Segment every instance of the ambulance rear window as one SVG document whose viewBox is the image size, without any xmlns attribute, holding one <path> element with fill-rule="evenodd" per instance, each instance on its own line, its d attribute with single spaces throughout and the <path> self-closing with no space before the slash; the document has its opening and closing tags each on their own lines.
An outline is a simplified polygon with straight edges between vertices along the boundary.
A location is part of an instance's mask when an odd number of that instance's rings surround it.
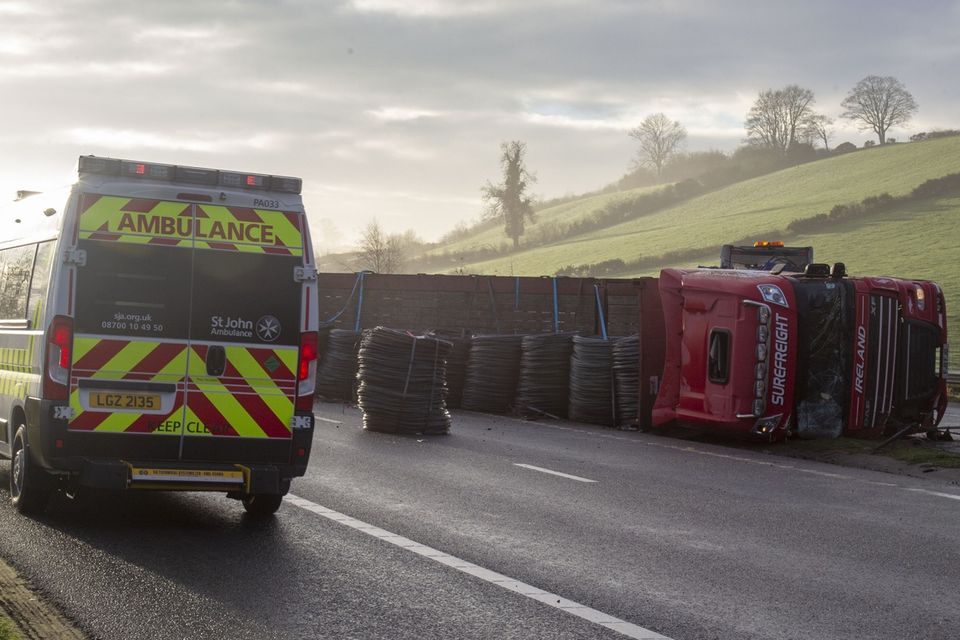
<svg viewBox="0 0 960 640">
<path fill-rule="evenodd" d="M 201 341 L 298 346 L 300 325 L 301 284 L 294 279 L 294 268 L 303 264 L 301 257 L 245 252 L 197 250 L 194 259 L 194 296 L 191 339 Z"/>
<path fill-rule="evenodd" d="M 28 293 L 36 249 L 36 245 L 30 245 L 0 250 L 0 319 L 22 319 L 26 318 Z"/>
<path fill-rule="evenodd" d="M 87 250 L 87 264 L 78 270 L 75 319 L 77 333 L 187 339 L 190 302 L 190 280 L 192 252 L 181 248 L 127 243 L 81 242 L 80 247 Z"/>
</svg>

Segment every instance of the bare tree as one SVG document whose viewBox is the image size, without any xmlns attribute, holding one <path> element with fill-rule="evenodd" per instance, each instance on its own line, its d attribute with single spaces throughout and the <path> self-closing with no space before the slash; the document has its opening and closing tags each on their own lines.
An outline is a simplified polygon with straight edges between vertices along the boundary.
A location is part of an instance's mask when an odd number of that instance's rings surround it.
<svg viewBox="0 0 960 640">
<path fill-rule="evenodd" d="M 748 135 L 747 142 L 752 145 L 774 149 L 785 155 L 792 145 L 798 143 L 800 133 L 814 114 L 813 107 L 815 100 L 813 91 L 794 85 L 790 85 L 782 89 L 776 90 L 769 89 L 761 92 L 747 116 L 745 126 Z"/>
<path fill-rule="evenodd" d="M 657 113 L 649 116 L 637 127 L 628 132 L 630 136 L 638 141 L 640 146 L 637 155 L 637 164 L 641 166 L 647 166 L 655 169 L 659 180 L 662 176 L 663 167 L 674 153 L 679 150 L 687 135 L 685 128 L 677 121 L 671 121 L 664 113 Z"/>
<path fill-rule="evenodd" d="M 513 240 L 514 249 L 519 248 L 519 238 L 524 232 L 525 220 L 535 221 L 535 215 L 532 204 L 534 198 L 527 193 L 527 187 L 536 181 L 536 177 L 528 172 L 524 165 L 525 143 L 517 141 L 501 144 L 501 164 L 504 174 L 503 183 L 495 185 L 489 182 L 482 188 L 483 199 L 489 204 L 485 214 L 486 218 L 503 222 L 506 235 Z"/>
<path fill-rule="evenodd" d="M 817 142 L 822 142 L 826 151 L 829 151 L 829 141 L 833 134 L 833 130 L 831 128 L 834 123 L 834 119 L 821 114 L 817 114 L 810 117 L 803 130 L 802 135 L 803 139 L 813 145 Z"/>
<path fill-rule="evenodd" d="M 403 261 L 403 237 L 399 234 L 388 235 L 382 229 L 378 221 L 374 218 L 363 230 L 359 250 L 359 259 L 361 267 L 377 273 L 396 273 L 401 270 Z"/>
<path fill-rule="evenodd" d="M 886 132 L 893 126 L 907 123 L 918 108 L 916 101 L 900 81 L 892 77 L 881 77 L 872 75 L 864 78 L 852 89 L 840 105 L 845 109 L 842 117 L 859 122 L 859 128 L 863 130 L 872 129 L 878 136 L 879 144 L 883 145 L 886 141 Z"/>
</svg>

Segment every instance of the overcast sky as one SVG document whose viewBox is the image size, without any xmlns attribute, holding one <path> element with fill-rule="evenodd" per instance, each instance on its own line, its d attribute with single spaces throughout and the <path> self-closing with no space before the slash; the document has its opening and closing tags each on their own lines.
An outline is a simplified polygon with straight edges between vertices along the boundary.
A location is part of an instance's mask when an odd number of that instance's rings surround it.
<svg viewBox="0 0 960 640">
<path fill-rule="evenodd" d="M 744 139 L 743 119 L 760 90 L 798 84 L 814 91 L 819 112 L 838 117 L 842 98 L 857 81 L 869 74 L 898 77 L 921 107 L 909 127 L 889 132 L 901 140 L 918 131 L 960 126 L 960 2 L 941 0 L 853 0 L 849 1 L 697 0 L 300 0 L 214 1 L 0 0 L 0 193 L 70 182 L 78 155 L 91 154 L 303 177 L 304 199 L 320 243 L 354 244 L 363 225 L 375 217 L 391 232 L 412 228 L 429 241 L 481 213 L 480 186 L 499 177 L 499 143 L 516 139 L 528 143 L 527 166 L 539 177 L 534 191 L 543 198 L 593 190 L 617 180 L 627 169 L 636 148 L 626 132 L 651 113 L 663 112 L 688 128 L 687 150 L 732 150 Z M 839 120 L 833 142 L 863 142 L 869 135 Z"/>
</svg>

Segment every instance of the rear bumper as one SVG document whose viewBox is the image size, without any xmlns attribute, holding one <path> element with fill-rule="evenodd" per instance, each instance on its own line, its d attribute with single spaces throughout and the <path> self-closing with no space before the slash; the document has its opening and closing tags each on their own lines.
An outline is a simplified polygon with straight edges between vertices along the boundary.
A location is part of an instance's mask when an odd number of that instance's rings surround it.
<svg viewBox="0 0 960 640">
<path fill-rule="evenodd" d="M 285 494 L 289 488 L 290 477 L 281 477 L 281 468 L 275 465 L 229 465 L 206 463 L 159 463 L 152 461 L 85 460 L 80 460 L 80 469 L 75 477 L 77 486 L 101 489 L 123 490 L 216 491 L 242 495 L 253 494 Z"/>
<path fill-rule="evenodd" d="M 54 418 L 54 403 L 29 397 L 25 404 L 29 446 L 35 462 L 54 474 L 68 477 L 82 486 L 113 489 L 219 490 L 231 492 L 262 493 L 284 493 L 291 479 L 305 474 L 310 457 L 314 427 L 313 413 L 300 413 L 290 439 L 232 438 L 207 436 L 182 438 L 175 435 L 82 432 L 68 430 L 67 420 Z M 167 478 L 149 482 L 134 476 L 133 469 L 171 470 Z M 224 471 L 241 472 L 244 479 L 240 488 L 225 480 Z M 183 480 L 171 479 L 179 475 Z"/>
</svg>

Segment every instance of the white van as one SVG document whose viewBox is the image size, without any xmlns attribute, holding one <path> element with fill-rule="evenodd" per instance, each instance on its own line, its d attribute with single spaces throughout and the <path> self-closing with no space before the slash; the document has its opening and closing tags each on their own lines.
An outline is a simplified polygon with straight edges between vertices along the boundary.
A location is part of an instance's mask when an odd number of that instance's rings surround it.
<svg viewBox="0 0 960 640">
<path fill-rule="evenodd" d="M 16 202 L 0 206 L 0 456 L 11 458 L 10 489 L 13 504 L 22 512 L 40 512 L 55 489 L 75 492 L 79 487 L 220 491 L 240 500 L 251 515 L 274 514 L 293 479 L 306 473 L 314 424 L 312 409 L 317 359 L 316 268 L 297 178 L 81 156 L 78 183 L 60 193 L 21 192 Z"/>
</svg>

